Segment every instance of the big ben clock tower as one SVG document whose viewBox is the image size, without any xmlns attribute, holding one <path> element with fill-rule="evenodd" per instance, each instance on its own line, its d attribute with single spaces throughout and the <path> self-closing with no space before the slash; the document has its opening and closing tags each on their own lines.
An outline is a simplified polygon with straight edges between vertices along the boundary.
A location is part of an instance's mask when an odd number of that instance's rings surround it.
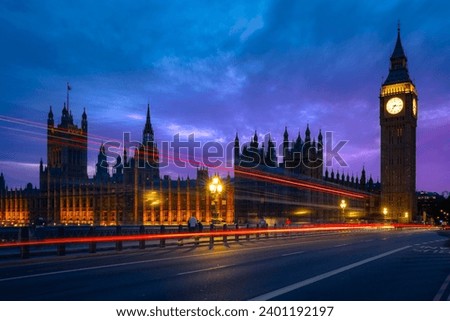
<svg viewBox="0 0 450 321">
<path fill-rule="evenodd" d="M 389 73 L 381 88 L 380 97 L 381 154 L 381 211 L 386 219 L 405 223 L 410 221 L 416 214 L 416 198 L 415 194 L 416 178 L 416 132 L 418 109 L 418 98 L 416 89 L 409 76 L 407 65 L 407 58 L 402 47 L 400 35 L 399 27 L 396 44 L 390 59 L 390 66 Z"/>
</svg>

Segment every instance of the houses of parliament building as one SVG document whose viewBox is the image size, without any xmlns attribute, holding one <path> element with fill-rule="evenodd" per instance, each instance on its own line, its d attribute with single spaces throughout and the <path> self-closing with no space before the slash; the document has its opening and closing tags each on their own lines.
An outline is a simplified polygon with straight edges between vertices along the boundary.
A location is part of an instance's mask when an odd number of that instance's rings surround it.
<svg viewBox="0 0 450 321">
<path fill-rule="evenodd" d="M 94 176 L 90 178 L 87 173 L 88 123 L 86 111 L 82 114 L 81 127 L 74 124 L 71 110 L 64 103 L 59 124 L 55 127 L 55 118 L 51 106 L 47 120 L 47 165 L 41 160 L 39 168 L 39 189 L 30 184 L 24 189 L 7 189 L 3 173 L 0 177 L 0 221 L 5 225 L 24 225 L 32 223 L 79 225 L 173 225 L 183 224 L 192 216 L 205 223 L 219 220 L 224 223 L 247 222 L 261 218 L 282 220 L 288 217 L 294 221 L 343 221 L 338 203 L 344 196 L 348 202 L 347 219 L 365 218 L 374 206 L 375 198 L 371 196 L 376 187 L 372 180 L 366 180 L 364 169 L 360 178 L 325 172 L 322 177 L 323 165 L 322 134 L 319 134 L 317 143 L 311 140 L 309 126 L 306 131 L 304 142 L 299 135 L 292 143 L 285 128 L 283 162 L 278 164 L 274 145 L 270 139 L 267 148 L 259 144 L 256 132 L 250 144 L 240 145 L 237 135 L 234 147 L 234 177 L 222 177 L 223 193 L 213 195 L 209 190 L 211 175 L 206 167 L 198 168 L 195 179 L 172 179 L 166 175 L 161 177 L 159 169 L 159 154 L 150 117 L 150 107 L 148 106 L 140 147 L 134 150 L 134 156 L 129 158 L 127 148 L 117 158 L 114 166 L 109 166 L 104 144 L 100 146 Z M 304 188 L 290 184 L 280 183 L 273 179 L 274 175 L 311 185 Z M 309 154 L 303 154 L 302 150 L 308 150 Z"/>
<path fill-rule="evenodd" d="M 407 61 L 401 42 L 399 29 L 397 41 L 390 60 L 389 74 L 380 91 L 381 163 L 381 184 L 366 176 L 364 168 L 359 176 L 324 170 L 324 143 L 321 130 L 315 137 L 307 125 L 303 138 L 299 133 L 295 140 L 290 140 L 288 129 L 284 129 L 282 146 L 280 156 L 271 137 L 260 143 L 256 131 L 250 142 L 242 144 L 237 134 L 234 143 L 234 177 L 222 177 L 223 192 L 214 194 L 210 189 L 211 176 L 207 168 L 199 167 L 195 179 L 172 179 L 166 175 L 161 177 L 159 169 L 159 152 L 155 139 L 148 106 L 140 147 L 134 150 L 134 156 L 126 149 L 117 158 L 114 166 L 109 168 L 104 144 L 100 147 L 94 177 L 87 177 L 88 123 L 86 111 L 83 112 L 80 127 L 75 124 L 68 102 L 63 107 L 59 124 L 55 126 L 55 119 L 51 106 L 47 119 L 47 163 L 40 162 L 39 177 L 39 189 L 30 184 L 24 189 L 8 189 L 2 172 L 0 176 L 0 222 L 4 225 L 24 225 L 43 220 L 44 224 L 135 225 L 172 225 L 185 224 L 190 215 L 207 224 L 218 220 L 223 223 L 250 222 L 262 218 L 271 219 L 277 224 L 288 218 L 293 222 L 351 222 L 387 220 L 397 222 L 410 222 L 416 214 L 415 191 L 415 137 L 418 109 L 418 97 L 416 89 L 408 74 Z"/>
</svg>

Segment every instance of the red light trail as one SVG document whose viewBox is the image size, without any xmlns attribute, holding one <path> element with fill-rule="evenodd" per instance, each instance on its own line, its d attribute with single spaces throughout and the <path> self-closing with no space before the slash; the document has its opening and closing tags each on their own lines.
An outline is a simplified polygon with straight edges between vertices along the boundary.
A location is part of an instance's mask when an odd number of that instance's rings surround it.
<svg viewBox="0 0 450 321">
<path fill-rule="evenodd" d="M 156 234 L 131 235 L 119 236 L 107 236 L 55 238 L 51 239 L 0 243 L 0 248 L 5 248 L 27 246 L 39 246 L 65 244 L 96 243 L 132 241 L 149 241 L 175 239 L 184 239 L 206 237 L 241 236 L 260 234 L 281 233 L 286 234 L 306 232 L 337 231 L 368 230 L 405 228 L 424 229 L 432 228 L 433 226 L 417 224 L 326 224 L 320 224 L 316 225 L 312 224 L 299 227 L 282 228 L 248 229 L 238 229 L 223 231 L 196 232 L 192 233 L 184 232 Z"/>
<path fill-rule="evenodd" d="M 304 188 L 316 191 L 343 196 L 354 198 L 363 199 L 369 198 L 368 194 L 349 191 L 331 187 L 317 183 L 313 183 L 296 179 L 291 178 L 291 179 L 276 175 L 250 169 L 241 170 L 235 167 L 234 172 L 243 176 L 255 178 L 261 180 L 277 183 L 284 185 L 300 188 Z"/>
</svg>

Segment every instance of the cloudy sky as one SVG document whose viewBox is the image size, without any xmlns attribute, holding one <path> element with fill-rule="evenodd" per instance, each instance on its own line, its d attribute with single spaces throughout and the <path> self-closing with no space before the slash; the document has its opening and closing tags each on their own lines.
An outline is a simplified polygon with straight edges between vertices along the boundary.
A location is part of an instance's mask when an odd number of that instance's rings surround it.
<svg viewBox="0 0 450 321">
<path fill-rule="evenodd" d="M 419 91 L 419 119 L 417 133 L 417 189 L 441 192 L 449 189 L 450 125 L 450 4 L 446 1 L 200 1 L 23 1 L 8 0 L 0 2 L 0 31 L 2 42 L 0 53 L 0 169 L 10 187 L 24 186 L 27 182 L 38 183 L 38 165 L 41 158 L 46 162 L 46 123 L 49 106 L 53 106 L 55 118 L 59 120 L 66 95 L 66 82 L 71 84 L 70 105 L 77 124 L 85 107 L 89 124 L 89 171 L 92 176 L 100 142 L 112 140 L 121 141 L 124 132 L 130 132 L 132 139 L 141 140 L 147 103 L 150 102 L 156 139 L 160 143 L 179 133 L 182 141 L 192 132 L 202 145 L 208 142 L 232 143 L 237 131 L 243 143 L 257 130 L 261 140 L 267 133 L 280 144 L 285 125 L 292 140 L 300 130 L 302 138 L 308 123 L 314 136 L 321 130 L 333 132 L 333 145 L 340 140 L 349 140 L 340 152 L 347 165 L 331 164 L 335 171 L 359 175 L 363 165 L 376 181 L 380 177 L 379 163 L 380 159 L 379 92 L 382 80 L 388 74 L 389 60 L 397 35 L 397 21 L 401 22 L 402 41 L 408 60 L 410 74 Z M 172 166 L 162 172 L 178 176 Z M 219 168 L 224 173 L 231 169 Z"/>
</svg>

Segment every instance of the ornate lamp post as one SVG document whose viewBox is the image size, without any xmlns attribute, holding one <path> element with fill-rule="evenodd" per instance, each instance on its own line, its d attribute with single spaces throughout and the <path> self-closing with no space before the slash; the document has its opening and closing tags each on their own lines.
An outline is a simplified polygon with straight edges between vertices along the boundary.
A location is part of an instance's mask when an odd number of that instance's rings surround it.
<svg viewBox="0 0 450 321">
<path fill-rule="evenodd" d="M 220 177 L 216 174 L 215 174 L 212 179 L 210 184 L 209 185 L 209 190 L 212 195 L 214 198 L 214 208 L 213 219 L 215 218 L 219 220 L 223 220 L 222 219 L 220 212 L 219 196 L 222 192 L 223 190 L 223 186 L 221 182 Z"/>
<path fill-rule="evenodd" d="M 347 204 L 345 200 L 341 200 L 340 206 L 342 210 L 342 220 L 344 223 L 345 219 L 345 209 L 347 206 Z"/>
<path fill-rule="evenodd" d="M 388 211 L 388 210 L 385 206 L 383 209 L 384 221 L 386 222 Z"/>
</svg>

